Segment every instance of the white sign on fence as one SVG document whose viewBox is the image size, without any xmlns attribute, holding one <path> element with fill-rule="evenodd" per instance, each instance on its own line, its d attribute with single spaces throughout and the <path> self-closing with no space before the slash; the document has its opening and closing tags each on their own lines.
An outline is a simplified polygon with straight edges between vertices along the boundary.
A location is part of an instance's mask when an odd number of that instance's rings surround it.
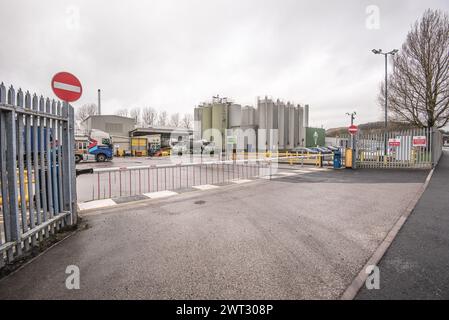
<svg viewBox="0 0 449 320">
<path fill-rule="evenodd" d="M 427 147 L 427 137 L 425 136 L 413 136 L 413 147 Z"/>
</svg>

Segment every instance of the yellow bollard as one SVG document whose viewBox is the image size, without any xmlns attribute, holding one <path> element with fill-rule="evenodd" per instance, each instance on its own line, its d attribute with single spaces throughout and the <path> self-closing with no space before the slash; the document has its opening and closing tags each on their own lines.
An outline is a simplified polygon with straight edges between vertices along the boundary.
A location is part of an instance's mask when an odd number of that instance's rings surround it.
<svg viewBox="0 0 449 320">
<path fill-rule="evenodd" d="M 351 148 L 347 148 L 345 152 L 345 167 L 348 168 L 352 168 L 352 161 L 353 153 Z"/>
</svg>

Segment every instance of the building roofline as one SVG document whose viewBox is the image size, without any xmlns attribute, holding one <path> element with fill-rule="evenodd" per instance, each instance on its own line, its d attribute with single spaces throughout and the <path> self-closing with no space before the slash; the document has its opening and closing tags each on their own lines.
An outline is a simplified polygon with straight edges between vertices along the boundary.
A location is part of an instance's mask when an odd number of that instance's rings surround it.
<svg viewBox="0 0 449 320">
<path fill-rule="evenodd" d="M 135 122 L 136 122 L 134 118 L 130 117 L 126 117 L 117 115 L 90 115 L 90 116 L 81 122 L 82 123 L 83 123 L 89 119 L 91 118 L 98 117 L 113 117 L 125 119 L 129 120 L 133 120 L 135 124 Z"/>
</svg>

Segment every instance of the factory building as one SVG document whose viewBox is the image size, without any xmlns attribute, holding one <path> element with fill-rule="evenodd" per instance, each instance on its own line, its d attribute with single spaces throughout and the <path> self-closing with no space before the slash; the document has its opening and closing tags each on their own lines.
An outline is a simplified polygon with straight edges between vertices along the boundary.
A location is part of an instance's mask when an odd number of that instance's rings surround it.
<svg viewBox="0 0 449 320">
<path fill-rule="evenodd" d="M 195 131 L 195 139 L 203 139 L 216 142 L 220 139 L 223 150 L 236 149 L 249 152 L 268 150 L 290 150 L 298 146 L 306 146 L 306 128 L 308 127 L 309 105 L 302 106 L 269 98 L 257 99 L 257 109 L 250 106 L 243 107 L 218 96 L 209 103 L 204 103 L 194 109 Z"/>
<path fill-rule="evenodd" d="M 111 135 L 114 146 L 114 151 L 121 150 L 125 151 L 130 150 L 129 132 L 135 128 L 136 124 L 136 120 L 133 118 L 125 117 L 114 115 L 91 115 L 85 120 L 81 123 L 81 128 L 80 133 L 87 136 L 92 129 L 100 130 L 108 133 Z"/>
</svg>

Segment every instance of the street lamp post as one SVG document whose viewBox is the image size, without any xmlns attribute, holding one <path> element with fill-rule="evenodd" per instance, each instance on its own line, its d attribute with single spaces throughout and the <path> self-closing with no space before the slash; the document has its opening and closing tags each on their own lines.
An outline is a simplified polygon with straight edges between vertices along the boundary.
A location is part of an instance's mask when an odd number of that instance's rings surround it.
<svg viewBox="0 0 449 320">
<path fill-rule="evenodd" d="M 385 61 L 385 125 L 384 123 L 385 128 L 384 147 L 384 155 L 387 155 L 387 132 L 388 122 L 387 118 L 388 114 L 388 55 L 394 56 L 398 51 L 399 50 L 395 49 L 389 52 L 384 53 L 381 49 L 374 49 L 371 51 L 375 54 L 379 54 L 384 55 Z"/>
<path fill-rule="evenodd" d="M 354 121 L 356 113 L 355 111 L 351 113 L 347 113 L 345 114 L 351 117 L 351 127 L 354 123 Z"/>
</svg>

